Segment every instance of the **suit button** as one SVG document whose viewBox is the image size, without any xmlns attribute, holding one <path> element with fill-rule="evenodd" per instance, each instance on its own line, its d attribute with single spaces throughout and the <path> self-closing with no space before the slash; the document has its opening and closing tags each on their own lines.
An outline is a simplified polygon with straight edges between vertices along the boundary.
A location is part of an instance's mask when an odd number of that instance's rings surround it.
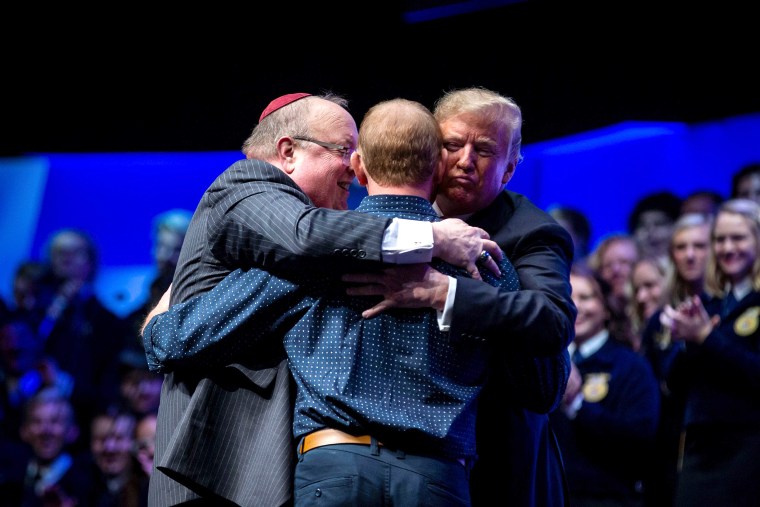
<svg viewBox="0 0 760 507">
<path fill-rule="evenodd" d="M 350 256 L 354 258 L 357 258 L 359 253 L 357 249 L 351 249 L 350 252 Z"/>
<path fill-rule="evenodd" d="M 316 497 L 320 497 L 322 496 L 322 492 L 319 488 L 315 490 L 315 495 Z"/>
<path fill-rule="evenodd" d="M 366 252 L 362 250 L 358 252 L 358 257 L 361 258 L 365 258 L 367 254 L 366 253 Z"/>
</svg>

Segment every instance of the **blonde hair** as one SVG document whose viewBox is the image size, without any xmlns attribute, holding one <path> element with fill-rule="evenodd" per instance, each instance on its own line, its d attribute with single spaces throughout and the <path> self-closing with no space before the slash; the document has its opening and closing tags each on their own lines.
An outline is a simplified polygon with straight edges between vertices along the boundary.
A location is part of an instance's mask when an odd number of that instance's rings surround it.
<svg viewBox="0 0 760 507">
<path fill-rule="evenodd" d="M 732 214 L 741 216 L 746 220 L 756 243 L 756 247 L 760 249 L 760 204 L 748 199 L 738 198 L 725 201 L 719 208 L 711 232 L 711 246 L 705 276 L 705 287 L 707 292 L 715 296 L 722 297 L 726 296 L 726 287 L 729 282 L 728 278 L 718 265 L 715 254 L 715 227 L 721 214 Z M 752 269 L 752 286 L 755 291 L 760 291 L 760 254 L 755 259 Z"/>
<path fill-rule="evenodd" d="M 636 289 L 633 280 L 637 267 L 643 264 L 648 264 L 654 267 L 660 276 L 662 283 L 662 294 L 658 303 L 659 308 L 667 301 L 667 280 L 671 277 L 671 273 L 675 271 L 673 266 L 668 258 L 656 256 L 648 256 L 639 259 L 633 264 L 630 276 L 627 283 L 628 287 L 627 291 L 631 296 L 628 300 L 628 305 L 627 312 L 630 318 L 636 338 L 640 338 L 640 334 L 647 322 L 647 318 L 643 315 L 641 306 L 636 299 Z"/>
<path fill-rule="evenodd" d="M 521 140 L 522 113 L 520 108 L 511 98 L 505 97 L 493 91 L 480 87 L 472 87 L 447 92 L 437 100 L 434 110 L 435 119 L 440 123 L 454 116 L 464 113 L 475 113 L 489 121 L 500 124 L 502 129 L 509 135 L 502 138 L 510 139 L 509 154 L 509 160 L 517 164 L 522 161 Z"/>
<path fill-rule="evenodd" d="M 688 213 L 683 215 L 675 222 L 668 249 L 668 256 L 673 266 L 669 274 L 666 284 L 667 295 L 666 300 L 674 307 L 694 295 L 704 290 L 704 284 L 705 275 L 703 272 L 701 285 L 696 293 L 690 283 L 683 279 L 676 266 L 674 256 L 674 241 L 677 234 L 685 230 L 705 226 L 711 231 L 714 220 L 712 216 L 701 213 Z M 708 250 L 710 240 L 708 235 Z"/>
<path fill-rule="evenodd" d="M 609 248 L 616 243 L 621 242 L 627 242 L 635 247 L 638 256 L 638 247 L 634 238 L 630 234 L 621 232 L 616 232 L 607 235 L 599 242 L 588 258 L 587 265 L 597 273 L 601 271 L 603 258 Z"/>
</svg>

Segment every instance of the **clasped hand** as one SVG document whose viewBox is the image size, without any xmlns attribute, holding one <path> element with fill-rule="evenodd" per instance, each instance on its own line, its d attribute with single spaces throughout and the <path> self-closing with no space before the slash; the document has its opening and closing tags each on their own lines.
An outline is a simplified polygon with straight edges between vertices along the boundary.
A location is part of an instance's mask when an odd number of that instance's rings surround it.
<svg viewBox="0 0 760 507">
<path fill-rule="evenodd" d="M 669 305 L 665 306 L 660 316 L 660 321 L 663 326 L 670 329 L 672 338 L 676 340 L 701 344 L 713 329 L 720 322 L 720 318 L 717 314 L 711 318 L 705 309 L 699 296 L 694 296 L 680 303 L 675 309 Z"/>
<path fill-rule="evenodd" d="M 490 257 L 480 265 L 497 276 L 501 274 L 497 263 L 502 260 L 502 252 L 498 244 L 490 239 L 489 234 L 483 229 L 471 226 L 459 219 L 451 218 L 433 223 L 433 255 L 453 265 L 464 268 L 475 279 L 482 279 L 478 270 L 478 260 L 483 251 L 489 252 Z"/>
<path fill-rule="evenodd" d="M 348 287 L 346 291 L 349 296 L 383 296 L 383 301 L 361 313 L 364 318 L 371 318 L 392 307 L 407 308 L 417 308 L 430 307 L 440 310 L 444 308 L 448 291 L 449 281 L 448 276 L 434 269 L 428 264 L 408 264 L 386 268 L 380 272 L 347 274 L 342 276 L 343 281 L 362 284 Z"/>
</svg>

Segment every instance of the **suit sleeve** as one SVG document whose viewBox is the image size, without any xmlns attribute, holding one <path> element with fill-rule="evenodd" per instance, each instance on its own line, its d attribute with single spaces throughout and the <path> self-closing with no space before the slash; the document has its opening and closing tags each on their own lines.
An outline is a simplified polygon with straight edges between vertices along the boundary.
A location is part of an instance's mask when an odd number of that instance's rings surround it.
<svg viewBox="0 0 760 507">
<path fill-rule="evenodd" d="M 355 260 L 376 261 L 381 260 L 383 235 L 391 220 L 355 211 L 340 211 L 317 208 L 289 177 L 277 168 L 258 160 L 244 160 L 236 163 L 219 176 L 205 192 L 196 210 L 184 240 L 172 287 L 171 304 L 182 302 L 209 290 L 234 269 L 260 268 L 271 271 L 276 268 L 293 272 L 309 272 L 315 269 L 328 270 Z"/>
<path fill-rule="evenodd" d="M 256 187 L 255 191 L 234 202 L 224 213 L 216 217 L 211 229 L 219 232 L 211 236 L 215 256 L 224 262 L 233 265 L 253 266 L 265 269 L 276 267 L 285 268 L 296 268 L 302 271 L 313 267 L 334 268 L 354 260 L 380 261 L 384 231 L 390 223 L 389 219 L 354 211 L 339 211 L 314 207 L 299 190 L 287 185 L 272 182 Z"/>
<path fill-rule="evenodd" d="M 561 401 L 570 371 L 570 362 L 566 347 L 574 337 L 574 325 L 576 310 L 571 298 L 569 273 L 573 250 L 572 241 L 566 231 L 544 212 L 528 202 L 524 201 L 515 207 L 516 211 L 506 215 L 494 210 L 497 230 L 490 236 L 500 244 L 515 267 L 522 290 L 511 292 L 466 278 L 458 278 L 450 332 L 452 336 L 489 342 L 494 351 L 492 362 L 495 380 L 517 405 L 538 413 L 548 413 L 555 409 Z"/>
</svg>

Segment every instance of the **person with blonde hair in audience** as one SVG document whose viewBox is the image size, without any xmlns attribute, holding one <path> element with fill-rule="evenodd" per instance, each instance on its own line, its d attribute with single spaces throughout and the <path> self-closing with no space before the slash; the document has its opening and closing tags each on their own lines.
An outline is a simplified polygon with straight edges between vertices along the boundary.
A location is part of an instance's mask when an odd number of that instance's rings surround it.
<svg viewBox="0 0 760 507">
<path fill-rule="evenodd" d="M 653 506 L 672 505 L 676 481 L 678 455 L 682 429 L 683 412 L 685 397 L 682 391 L 671 391 L 666 384 L 667 373 L 673 359 L 682 346 L 671 339 L 670 330 L 660 323 L 661 306 L 651 317 L 642 332 L 640 353 L 648 359 L 659 382 L 661 398 L 660 421 L 654 455 L 650 463 L 646 490 L 647 504 Z M 699 213 L 683 215 L 676 221 L 669 248 L 669 258 L 672 265 L 665 287 L 665 302 L 674 307 L 691 297 L 703 294 L 705 274 L 710 245 L 710 231 L 712 223 L 712 216 Z"/>
<path fill-rule="evenodd" d="M 731 199 L 722 204 L 713 223 L 711 237 L 711 254 L 708 258 L 705 279 L 706 295 L 695 295 L 674 307 L 667 304 L 660 317 L 662 324 L 670 329 L 672 339 L 683 345 L 683 349 L 675 359 L 668 376 L 668 385 L 686 388 L 682 466 L 678 479 L 675 500 L 676 506 L 712 505 L 755 506 L 760 498 L 760 358 L 760 204 L 747 199 Z"/>
<path fill-rule="evenodd" d="M 589 257 L 588 266 L 597 276 L 609 305 L 610 315 L 610 327 L 613 331 L 613 337 L 628 344 L 632 349 L 637 341 L 634 337 L 629 311 L 630 302 L 632 298 L 630 280 L 633 267 L 640 257 L 638 248 L 635 239 L 629 234 L 618 232 L 607 235 L 602 239 Z"/>
<path fill-rule="evenodd" d="M 666 291 L 665 287 L 671 268 L 669 260 L 658 257 L 646 257 L 638 260 L 633 266 L 629 282 L 631 297 L 627 310 L 631 321 L 633 341 L 632 345 L 634 350 L 639 351 L 641 343 L 641 335 L 645 326 L 654 313 L 665 304 Z"/>
</svg>

